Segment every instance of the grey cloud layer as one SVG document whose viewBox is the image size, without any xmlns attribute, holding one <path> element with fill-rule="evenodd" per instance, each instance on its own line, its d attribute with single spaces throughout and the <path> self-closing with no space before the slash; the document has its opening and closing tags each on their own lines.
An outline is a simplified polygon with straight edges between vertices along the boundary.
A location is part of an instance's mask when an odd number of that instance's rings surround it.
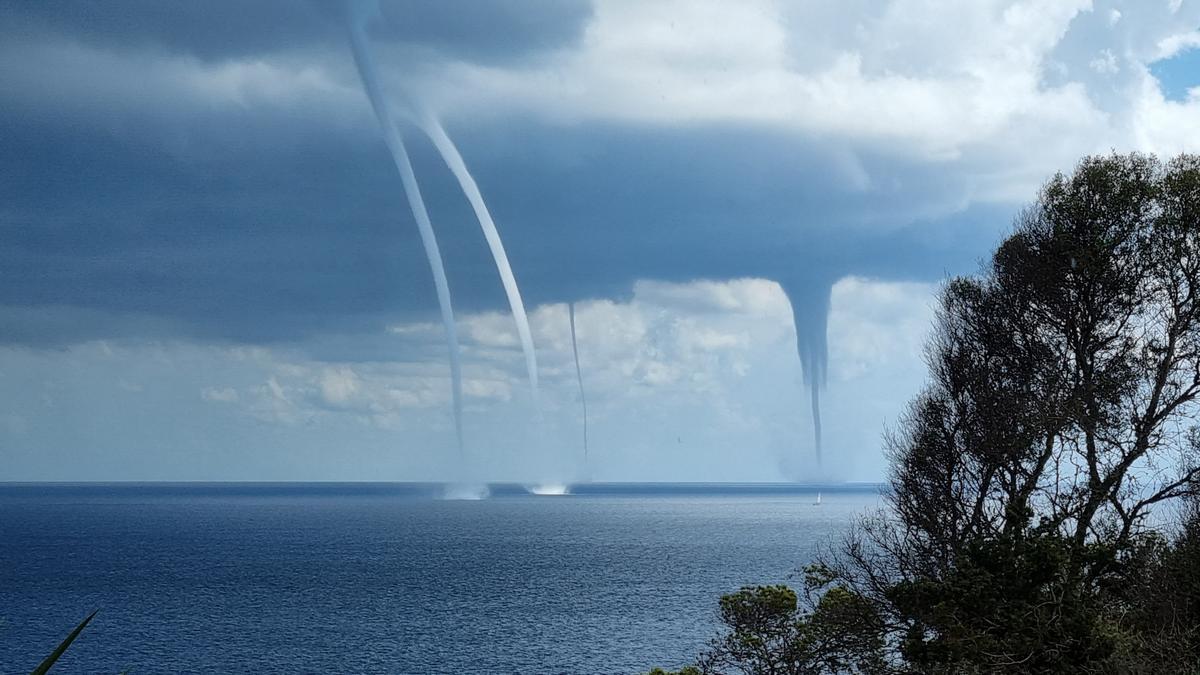
<svg viewBox="0 0 1200 675">
<path fill-rule="evenodd" d="M 345 38 L 345 3 L 338 0 L 211 0 L 201 3 L 178 0 L 124 0 L 102 3 L 74 0 L 51 2 L 20 0 L 0 6 L 0 18 L 10 36 L 38 37 L 61 36 L 98 47 L 193 56 L 207 62 L 339 45 Z M 539 51 L 562 47 L 577 40 L 590 13 L 590 5 L 582 0 L 475 0 L 468 5 L 417 0 L 389 0 L 380 3 L 381 20 L 372 23 L 373 36 L 387 41 L 416 43 L 455 57 L 504 61 L 524 58 Z"/>
<path fill-rule="evenodd" d="M 170 335 L 258 342 L 300 340 L 338 346 L 340 334 L 372 331 L 400 317 L 431 312 L 435 303 L 420 247 L 391 167 L 351 70 L 338 5 L 273 2 L 129 3 L 7 3 L 0 10 L 0 175 L 0 305 L 11 318 L 0 340 L 30 344 L 56 344 L 116 334 Z M 636 278 L 683 279 L 758 276 L 821 287 L 846 274 L 929 280 L 969 268 L 1006 226 L 1015 204 L 973 197 L 1011 170 L 984 154 L 937 160 L 899 155 L 865 140 L 849 142 L 734 119 L 645 124 L 635 118 L 556 120 L 517 106 L 501 114 L 451 118 L 451 128 L 494 211 L 529 304 L 592 297 L 626 296 Z M 553 63 L 585 42 L 593 8 L 581 3 L 476 3 L 468 13 L 447 3 L 385 3 L 374 33 L 392 58 L 383 65 L 403 85 L 410 68 L 428 80 L 442 64 L 476 63 L 491 68 Z M 414 142 L 414 158 L 439 230 L 456 301 L 466 309 L 502 307 L 504 298 L 482 241 L 453 180 L 424 143 Z M 803 54 L 802 39 L 789 42 L 793 55 Z"/>
</svg>

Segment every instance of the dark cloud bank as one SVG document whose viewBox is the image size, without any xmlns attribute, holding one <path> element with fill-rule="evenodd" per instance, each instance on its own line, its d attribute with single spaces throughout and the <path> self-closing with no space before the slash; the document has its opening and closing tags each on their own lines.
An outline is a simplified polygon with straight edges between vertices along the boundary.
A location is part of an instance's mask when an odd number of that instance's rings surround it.
<svg viewBox="0 0 1200 675">
<path fill-rule="evenodd" d="M 0 341 L 48 347 L 96 337 L 181 335 L 199 339 L 255 342 L 300 341 L 328 333 L 369 332 L 396 318 L 433 313 L 435 302 L 427 267 L 391 163 L 361 100 L 361 124 L 331 124 L 330 116 L 302 105 L 192 106 L 150 88 L 134 100 L 94 104 L 107 78 L 128 78 L 128 72 L 57 72 L 55 64 L 7 59 L 2 72 L 7 102 L 0 110 L 0 301 L 9 317 L 0 324 Z M 498 121 L 450 126 L 495 215 L 528 303 L 625 296 L 637 278 L 675 280 L 756 276 L 779 280 L 796 303 L 802 342 L 820 350 L 830 285 L 845 274 L 926 281 L 969 268 L 1007 222 L 1008 209 L 979 207 L 930 218 L 919 205 L 954 201 L 964 186 L 946 183 L 944 172 L 856 151 L 868 175 L 886 178 L 887 189 L 854 190 L 832 166 L 832 149 L 818 138 L 732 125 L 651 129 L 604 123 L 562 125 L 511 117 Z M 349 63 L 339 9 L 335 3 L 8 2 L 0 11 L 0 40 L 36 56 L 40 45 L 73 44 L 134 57 L 136 64 L 188 57 L 208 64 L 285 54 L 288 60 Z M 450 58 L 492 63 L 545 56 L 579 41 L 590 10 L 584 3 L 477 3 L 469 13 L 444 3 L 387 3 L 373 39 L 420 47 L 433 59 Z M 504 308 L 504 295 L 466 201 L 430 146 L 414 139 L 414 159 L 439 232 L 456 303 L 462 309 Z"/>
</svg>

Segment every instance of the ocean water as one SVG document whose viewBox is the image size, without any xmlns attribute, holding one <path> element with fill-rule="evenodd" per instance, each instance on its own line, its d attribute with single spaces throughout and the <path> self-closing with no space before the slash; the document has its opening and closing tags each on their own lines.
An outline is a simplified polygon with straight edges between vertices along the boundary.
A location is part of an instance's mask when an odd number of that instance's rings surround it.
<svg viewBox="0 0 1200 675">
<path fill-rule="evenodd" d="M 0 484 L 0 673 L 27 673 L 92 609 L 100 613 L 53 670 L 57 673 L 283 673 L 633 673 L 686 663 L 716 631 L 717 597 L 746 584 L 789 582 L 817 547 L 844 529 L 854 513 L 878 503 L 875 487 L 824 487 L 821 506 L 813 506 L 816 489 L 796 486 L 577 485 L 565 496 L 534 496 L 518 486 L 495 486 L 492 499 L 461 501 L 437 499 L 438 486 L 394 484 L 174 484 L 46 485 Z"/>
</svg>

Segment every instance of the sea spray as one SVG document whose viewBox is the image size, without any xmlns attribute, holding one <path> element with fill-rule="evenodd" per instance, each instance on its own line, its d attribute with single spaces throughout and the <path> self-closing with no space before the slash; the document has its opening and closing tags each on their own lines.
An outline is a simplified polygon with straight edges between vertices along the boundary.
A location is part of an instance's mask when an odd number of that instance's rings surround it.
<svg viewBox="0 0 1200 675">
<path fill-rule="evenodd" d="M 455 177 L 468 200 L 480 225 L 492 255 L 509 303 L 524 354 L 534 408 L 540 416 L 540 400 L 537 361 L 529 323 L 520 291 L 498 230 L 480 191 L 461 154 L 438 119 L 427 111 L 419 115 L 418 123 L 431 140 L 447 166 Z"/>
<path fill-rule="evenodd" d="M 461 482 L 463 483 L 450 483 L 443 486 L 441 497 L 443 500 L 456 501 L 474 501 L 486 499 L 490 496 L 490 489 L 487 484 L 481 483 Z"/>
<path fill-rule="evenodd" d="M 570 486 L 563 483 L 545 483 L 532 486 L 527 488 L 530 494 L 537 496 L 565 496 L 570 495 Z"/>
<path fill-rule="evenodd" d="M 583 419 L 582 431 L 583 449 L 583 459 L 586 468 L 588 460 L 588 415 L 586 398 L 580 363 L 576 326 L 574 302 L 568 302 L 568 309 L 571 340 Z"/>
<path fill-rule="evenodd" d="M 409 157 L 397 127 L 382 96 L 373 62 L 367 49 L 365 29 L 366 13 L 362 4 L 351 3 L 349 15 L 349 33 L 355 63 L 376 117 L 383 131 L 384 139 L 396 165 L 432 271 L 438 300 L 447 338 L 451 375 L 453 408 L 456 437 L 460 454 L 464 453 L 463 426 L 462 381 L 458 341 L 449 287 L 438 243 Z"/>
</svg>

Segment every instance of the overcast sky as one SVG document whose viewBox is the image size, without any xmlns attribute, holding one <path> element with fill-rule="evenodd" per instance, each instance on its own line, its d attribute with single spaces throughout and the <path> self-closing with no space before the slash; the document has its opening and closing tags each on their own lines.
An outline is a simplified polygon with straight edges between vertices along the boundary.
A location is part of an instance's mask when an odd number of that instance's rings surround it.
<svg viewBox="0 0 1200 675">
<path fill-rule="evenodd" d="M 1165 155 L 1200 151 L 1200 2 L 1190 0 L 973 2 L 917 0 L 823 2 L 487 0 L 469 3 L 385 2 L 367 30 L 388 98 L 434 110 L 458 145 L 492 209 L 528 306 L 543 379 L 541 416 L 534 413 L 517 336 L 488 248 L 452 175 L 415 127 L 404 130 L 442 248 L 464 349 L 466 463 L 455 448 L 445 341 L 430 273 L 403 191 L 351 58 L 341 4 L 264 0 L 64 2 L 0 3 L 0 480 L 424 480 L 472 478 L 500 480 L 878 480 L 885 470 L 880 439 L 923 383 L 922 346 L 938 286 L 948 275 L 973 272 L 1046 178 L 1090 153 L 1139 149 Z M 817 468 L 789 301 L 780 285 L 830 291 L 828 388 L 823 392 L 825 463 Z M 567 319 L 567 302 L 576 302 L 580 358 L 590 408 L 591 462 L 581 468 L 581 414 Z"/>
</svg>

